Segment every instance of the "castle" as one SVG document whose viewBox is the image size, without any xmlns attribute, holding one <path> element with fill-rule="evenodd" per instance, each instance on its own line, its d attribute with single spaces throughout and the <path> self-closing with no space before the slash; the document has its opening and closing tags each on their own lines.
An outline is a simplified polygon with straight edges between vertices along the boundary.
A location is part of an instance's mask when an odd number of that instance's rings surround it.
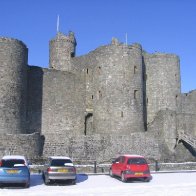
<svg viewBox="0 0 196 196">
<path fill-rule="evenodd" d="M 23 154 L 30 158 L 42 156 L 46 157 L 52 155 L 68 155 L 74 159 L 107 161 L 119 154 L 126 153 L 140 154 L 152 159 L 156 159 L 164 161 L 179 161 L 194 160 L 194 146 L 179 137 L 179 132 L 194 138 L 196 135 L 196 90 L 183 94 L 181 91 L 180 64 L 178 56 L 171 54 L 156 53 L 150 54 L 144 51 L 141 45 L 136 43 L 131 45 L 124 44 L 113 38 L 111 44 L 100 47 L 85 55 L 76 57 L 75 52 L 77 43 L 73 31 L 67 35 L 58 32 L 55 38 L 50 41 L 50 55 L 49 68 L 45 68 L 28 65 L 28 49 L 24 43 L 18 40 L 4 37 L 0 38 L 0 156 L 7 154 Z"/>
</svg>

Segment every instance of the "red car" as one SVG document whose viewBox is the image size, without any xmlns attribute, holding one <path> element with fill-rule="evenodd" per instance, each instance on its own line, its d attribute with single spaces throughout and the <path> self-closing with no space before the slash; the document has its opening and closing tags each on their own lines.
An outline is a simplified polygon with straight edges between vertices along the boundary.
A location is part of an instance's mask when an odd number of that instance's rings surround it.
<svg viewBox="0 0 196 196">
<path fill-rule="evenodd" d="M 125 182 L 129 179 L 139 179 L 144 181 L 145 182 L 149 182 L 152 178 L 147 162 L 143 156 L 137 155 L 121 155 L 123 156 L 119 156 L 112 164 L 109 173 L 111 177 L 115 176 L 119 176 L 123 182 Z"/>
</svg>

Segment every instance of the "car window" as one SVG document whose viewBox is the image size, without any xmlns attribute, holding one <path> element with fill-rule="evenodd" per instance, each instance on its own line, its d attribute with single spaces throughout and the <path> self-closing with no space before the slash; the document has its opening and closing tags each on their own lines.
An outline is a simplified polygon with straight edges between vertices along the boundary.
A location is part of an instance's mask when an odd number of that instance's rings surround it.
<svg viewBox="0 0 196 196">
<path fill-rule="evenodd" d="M 146 160 L 142 158 L 129 158 L 127 164 L 140 164 L 138 165 L 143 164 L 147 164 Z"/>
<path fill-rule="evenodd" d="M 117 163 L 115 162 L 120 162 L 120 157 L 118 158 L 113 162 Z"/>
<path fill-rule="evenodd" d="M 125 158 L 126 157 L 122 156 L 120 162 L 123 163 L 125 162 Z"/>
<path fill-rule="evenodd" d="M 14 167 L 15 164 L 25 164 L 24 160 L 20 159 L 16 159 L 10 160 L 12 159 L 8 160 L 2 160 L 1 163 L 1 167 L 6 167 L 10 168 Z"/>
<path fill-rule="evenodd" d="M 53 159 L 51 162 L 51 166 L 64 166 L 65 163 L 71 163 L 73 162 L 69 159 Z"/>
</svg>

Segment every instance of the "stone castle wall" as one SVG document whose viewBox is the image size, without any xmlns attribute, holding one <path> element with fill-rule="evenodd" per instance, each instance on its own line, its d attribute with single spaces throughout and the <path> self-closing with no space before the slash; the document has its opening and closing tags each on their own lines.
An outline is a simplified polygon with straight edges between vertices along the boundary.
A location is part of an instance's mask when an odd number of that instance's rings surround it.
<svg viewBox="0 0 196 196">
<path fill-rule="evenodd" d="M 154 119 L 151 123 L 148 124 L 148 131 L 146 131 L 152 134 L 153 135 L 154 133 L 154 137 L 158 138 L 162 140 L 163 140 L 167 147 L 170 152 L 173 153 L 175 148 L 177 135 L 176 112 L 171 110 L 165 109 L 167 110 L 160 110 L 156 115 Z"/>
<path fill-rule="evenodd" d="M 30 134 L 36 132 L 37 132 L 41 133 L 42 127 L 42 109 L 43 89 L 43 68 L 33 66 L 29 66 L 28 71 L 28 94 L 27 117 L 27 128 L 28 126 L 27 133 Z"/>
<path fill-rule="evenodd" d="M 184 130 L 185 132 L 190 134 L 196 137 L 196 100 L 196 90 L 195 90 L 188 93 L 183 93 L 180 97 L 180 110 L 178 114 L 178 130 Z"/>
<path fill-rule="evenodd" d="M 47 133 L 61 133 L 70 134 L 75 133 L 80 134 L 84 134 L 84 128 L 85 100 L 85 88 L 84 81 L 78 76 L 74 74 L 68 72 L 48 69 L 40 69 L 31 67 L 32 73 L 30 79 L 29 92 L 32 96 L 32 98 L 35 96 L 35 99 L 32 99 L 29 103 L 29 120 L 31 129 L 34 130 L 40 128 L 43 135 Z M 35 77 L 35 73 L 38 76 L 39 80 Z M 39 89 L 41 85 L 42 89 Z M 38 81 L 40 83 L 38 86 Z M 42 95 L 37 95 L 40 93 Z M 37 120 L 37 122 L 34 121 Z"/>
<path fill-rule="evenodd" d="M 67 155 L 76 159 L 106 161 L 122 153 L 140 154 L 152 159 L 167 160 L 174 160 L 191 159 L 182 146 L 176 147 L 177 130 L 182 129 L 196 136 L 196 126 L 195 122 L 196 110 L 195 102 L 196 98 L 195 91 L 185 94 L 180 93 L 180 79 L 179 60 L 176 55 L 166 54 L 148 54 L 144 52 L 139 44 L 125 45 L 113 40 L 111 44 L 100 47 L 84 56 L 74 57 L 76 42 L 72 33 L 67 36 L 60 34 L 50 42 L 50 69 L 27 65 L 27 48 L 22 42 L 12 39 L 0 38 L 0 66 L 2 70 L 0 74 L 0 142 L 1 146 L 0 153 L 24 154 L 29 157 L 38 156 Z"/>
<path fill-rule="evenodd" d="M 11 154 L 19 155 L 24 155 L 28 158 L 37 157 L 42 155 L 43 148 L 43 144 L 44 140 L 41 138 L 39 133 L 35 133 L 31 134 L 0 134 L 0 157 Z"/>
<path fill-rule="evenodd" d="M 94 97 L 93 102 L 93 117 L 94 131 L 97 133 L 110 133 L 129 134 L 132 132 L 140 132 L 144 131 L 143 116 L 143 100 L 142 61 L 141 46 L 135 45 L 129 47 L 124 45 L 116 45 L 112 44 L 95 50 L 97 63 L 93 71 L 93 93 Z"/>
<path fill-rule="evenodd" d="M 145 133 L 133 133 L 129 135 L 107 134 L 96 134 L 89 136 L 75 136 L 61 134 L 58 136 L 55 134 L 45 134 L 44 156 L 50 156 L 54 155 L 67 156 L 71 157 L 75 160 L 96 160 L 100 162 L 107 162 L 111 161 L 111 158 L 114 158 L 120 154 L 141 154 L 152 159 L 160 159 L 161 155 L 159 145 L 159 141 L 154 140 L 154 138 L 150 137 Z"/>
<path fill-rule="evenodd" d="M 70 59 L 75 56 L 75 49 L 76 43 L 74 35 L 71 31 L 68 36 L 65 35 L 59 32 L 55 38 L 50 41 L 50 62 L 49 67 L 52 68 L 60 70 L 69 71 L 73 68 L 71 68 Z"/>
<path fill-rule="evenodd" d="M 28 50 L 26 46 L 20 41 L 14 39 L 4 38 L 0 38 L 0 70 L 1 68 L 0 75 L 0 133 L 11 133 L 16 134 L 21 133 L 25 133 L 26 125 L 27 88 L 27 70 Z"/>
<path fill-rule="evenodd" d="M 144 58 L 146 73 L 145 72 L 146 88 L 146 94 L 147 116 L 147 121 L 148 123 L 152 122 L 156 114 L 159 110 L 169 109 L 175 111 L 177 110 L 177 99 L 180 95 L 181 91 L 180 82 L 180 70 L 179 59 L 176 55 L 168 54 L 162 54 L 158 53 L 156 54 L 144 54 Z"/>
</svg>

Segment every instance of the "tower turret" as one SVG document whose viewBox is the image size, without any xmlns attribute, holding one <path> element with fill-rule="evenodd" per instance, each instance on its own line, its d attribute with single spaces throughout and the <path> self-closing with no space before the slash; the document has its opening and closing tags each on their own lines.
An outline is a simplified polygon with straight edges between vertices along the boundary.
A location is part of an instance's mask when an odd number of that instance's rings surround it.
<svg viewBox="0 0 196 196">
<path fill-rule="evenodd" d="M 70 71 L 70 62 L 71 58 L 75 56 L 75 52 L 76 42 L 75 37 L 73 32 L 69 32 L 69 34 L 68 35 L 58 32 L 56 37 L 50 41 L 50 57 L 49 67 L 52 68 L 60 70 L 69 71 Z"/>
</svg>

